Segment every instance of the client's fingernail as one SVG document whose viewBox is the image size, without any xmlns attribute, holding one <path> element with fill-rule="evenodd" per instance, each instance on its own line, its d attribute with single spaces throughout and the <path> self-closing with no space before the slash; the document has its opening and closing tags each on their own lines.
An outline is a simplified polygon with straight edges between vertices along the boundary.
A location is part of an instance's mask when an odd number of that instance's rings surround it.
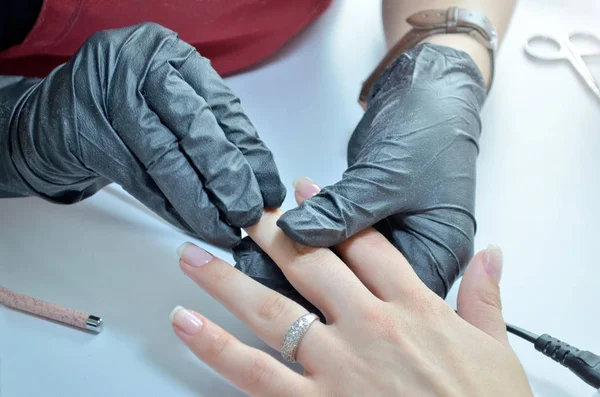
<svg viewBox="0 0 600 397">
<path fill-rule="evenodd" d="M 484 260 L 484 267 L 487 274 L 497 283 L 499 283 L 501 278 L 503 267 L 503 255 L 501 250 L 499 246 L 493 245 L 489 245 L 485 251 Z"/>
<path fill-rule="evenodd" d="M 317 184 L 310 179 L 306 177 L 302 177 L 295 180 L 293 184 L 295 190 L 297 195 L 303 199 L 307 199 L 310 198 L 319 192 L 322 189 Z"/>
<path fill-rule="evenodd" d="M 209 262 L 213 259 L 213 256 L 204 250 L 188 241 L 180 246 L 177 250 L 177 254 L 183 261 L 192 266 L 198 267 L 203 265 Z"/>
<path fill-rule="evenodd" d="M 203 324 L 201 320 L 196 316 L 192 313 L 183 307 L 177 305 L 172 311 L 169 316 L 170 321 L 180 330 L 188 336 L 192 336 L 198 332 L 202 328 Z"/>
</svg>

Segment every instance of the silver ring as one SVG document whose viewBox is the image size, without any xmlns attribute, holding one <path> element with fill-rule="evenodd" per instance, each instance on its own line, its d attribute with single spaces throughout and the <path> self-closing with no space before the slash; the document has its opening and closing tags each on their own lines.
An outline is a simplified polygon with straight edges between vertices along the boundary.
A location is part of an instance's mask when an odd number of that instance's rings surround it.
<svg viewBox="0 0 600 397">
<path fill-rule="evenodd" d="M 281 350 L 281 354 L 284 359 L 289 362 L 292 363 L 296 362 L 296 354 L 300 343 L 309 328 L 315 320 L 318 320 L 318 316 L 312 313 L 308 313 L 296 320 L 289 328 L 284 338 Z"/>
</svg>

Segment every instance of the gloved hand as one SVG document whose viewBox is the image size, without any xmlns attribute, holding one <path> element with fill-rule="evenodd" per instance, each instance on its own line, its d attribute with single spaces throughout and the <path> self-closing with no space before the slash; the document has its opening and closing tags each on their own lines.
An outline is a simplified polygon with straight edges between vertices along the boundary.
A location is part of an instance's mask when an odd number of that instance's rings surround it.
<svg viewBox="0 0 600 397">
<path fill-rule="evenodd" d="M 379 79 L 372 89 L 367 111 L 354 132 L 348 147 L 348 168 L 340 182 L 323 189 L 316 195 L 282 216 L 277 224 L 288 236 L 306 245 L 322 247 L 332 246 L 373 224 L 401 251 L 427 286 L 443 298 L 466 266 L 472 254 L 475 229 L 474 209 L 476 160 L 481 126 L 479 112 L 486 96 L 484 81 L 476 65 L 466 53 L 438 45 L 424 44 L 408 51 L 397 59 Z M 281 280 L 282 275 L 259 249 L 250 249 L 247 241 L 236 249 L 237 266 L 249 275 L 289 296 L 294 296 L 290 285 Z"/>
<path fill-rule="evenodd" d="M 140 201 L 168 221 L 195 234 L 212 243 L 230 247 L 239 241 L 241 227 L 257 223 L 264 207 L 279 207 L 285 196 L 285 189 L 280 180 L 272 155 L 241 108 L 239 100 L 227 87 L 205 58 L 171 31 L 156 24 L 147 23 L 131 27 L 100 32 L 92 36 L 69 62 L 59 67 L 43 80 L 2 76 L 0 84 L 0 197 L 35 195 L 60 203 L 73 203 L 88 197 L 110 182 L 116 182 Z"/>
</svg>

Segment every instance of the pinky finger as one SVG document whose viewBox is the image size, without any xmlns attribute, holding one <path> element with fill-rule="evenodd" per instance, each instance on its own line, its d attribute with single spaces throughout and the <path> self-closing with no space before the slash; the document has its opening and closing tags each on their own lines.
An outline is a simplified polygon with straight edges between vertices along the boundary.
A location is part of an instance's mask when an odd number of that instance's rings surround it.
<svg viewBox="0 0 600 397">
<path fill-rule="evenodd" d="M 190 349 L 195 355 L 217 372 L 250 396 L 297 396 L 308 395 L 309 380 L 288 368 L 268 354 L 245 344 L 239 341 L 232 335 L 214 323 L 197 313 L 178 306 L 172 312 L 170 317 L 175 333 Z"/>
</svg>

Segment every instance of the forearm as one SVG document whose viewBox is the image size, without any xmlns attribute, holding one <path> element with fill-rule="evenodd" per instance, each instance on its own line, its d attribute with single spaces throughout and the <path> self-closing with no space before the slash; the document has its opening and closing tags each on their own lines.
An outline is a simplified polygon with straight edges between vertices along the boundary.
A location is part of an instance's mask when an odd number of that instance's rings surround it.
<svg viewBox="0 0 600 397">
<path fill-rule="evenodd" d="M 382 0 L 382 15 L 385 34 L 388 49 L 397 43 L 411 28 L 406 19 L 415 12 L 431 9 L 444 9 L 453 6 L 478 10 L 488 17 L 497 30 L 499 43 L 503 38 L 514 10 L 516 0 L 497 1 L 493 0 Z M 429 37 L 423 41 L 455 48 L 466 52 L 472 57 L 482 74 L 487 84 L 489 80 L 491 72 L 490 58 L 487 49 L 474 38 L 466 34 L 442 34 Z"/>
<path fill-rule="evenodd" d="M 0 198 L 5 197 L 12 197 L 27 196 L 33 194 L 33 190 L 29 186 L 22 177 L 13 161 L 13 152 L 15 148 L 11 141 L 11 135 L 10 130 L 11 126 L 14 122 L 12 119 L 21 100 L 26 95 L 30 88 L 37 83 L 37 79 L 26 79 L 21 77 L 11 76 L 0 76 Z"/>
</svg>

